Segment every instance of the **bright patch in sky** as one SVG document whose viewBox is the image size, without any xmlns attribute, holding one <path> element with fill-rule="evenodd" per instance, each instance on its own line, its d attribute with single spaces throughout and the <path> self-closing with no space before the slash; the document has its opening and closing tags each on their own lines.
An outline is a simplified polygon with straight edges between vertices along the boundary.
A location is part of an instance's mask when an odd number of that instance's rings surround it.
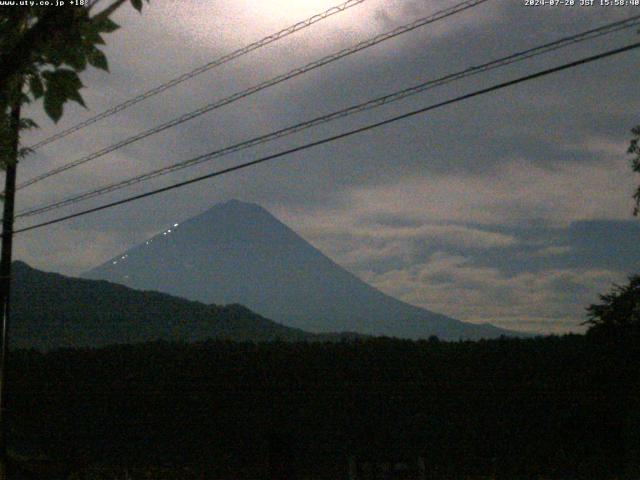
<svg viewBox="0 0 640 480">
<path fill-rule="evenodd" d="M 263 0 L 259 2 L 245 0 L 244 2 L 239 2 L 246 4 L 246 8 L 254 14 L 269 21 L 273 21 L 294 23 L 318 13 L 323 12 L 340 3 L 338 0 Z"/>
<path fill-rule="evenodd" d="M 216 47 L 221 52 L 229 52 L 305 20 L 344 3 L 347 0 L 262 0 L 258 2 L 253 0 L 239 0 L 224 3 L 192 0 L 181 2 L 170 2 L 157 4 L 149 15 L 154 15 L 153 21 L 162 25 L 162 32 L 175 32 L 198 48 Z M 377 8 L 365 4 L 357 5 L 320 22 L 309 30 L 314 43 L 321 50 L 326 50 L 328 43 L 333 43 L 338 32 L 351 31 L 361 31 L 370 32 L 375 21 L 371 16 L 376 14 Z M 373 2 L 378 5 L 387 3 L 377 1 Z M 296 39 L 305 38 L 304 33 Z M 396 0 L 387 0 L 394 5 Z M 323 41 L 317 42 L 320 37 Z"/>
</svg>

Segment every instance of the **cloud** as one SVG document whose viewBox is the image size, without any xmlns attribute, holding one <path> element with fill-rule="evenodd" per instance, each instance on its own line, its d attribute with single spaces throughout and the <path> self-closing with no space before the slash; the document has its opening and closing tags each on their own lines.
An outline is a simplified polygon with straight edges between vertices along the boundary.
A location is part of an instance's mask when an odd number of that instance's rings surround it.
<svg viewBox="0 0 640 480">
<path fill-rule="evenodd" d="M 14 257 L 28 261 L 33 266 L 46 271 L 55 270 L 52 266 L 56 266 L 62 257 L 65 263 L 65 273 L 71 275 L 77 275 L 95 266 L 95 258 L 110 258 L 113 252 L 119 250 L 121 243 L 121 236 L 112 233 L 96 230 L 89 230 L 82 228 L 73 228 L 53 226 L 47 236 L 45 246 L 38 236 L 17 236 L 14 245 Z"/>
<path fill-rule="evenodd" d="M 433 221 L 463 222 L 487 224 L 517 224 L 531 218 L 542 219 L 552 224 L 565 225 L 576 220 L 594 218 L 628 218 L 632 207 L 631 197 L 636 182 L 629 174 L 628 162 L 623 157 L 596 164 L 560 164 L 551 169 L 531 164 L 519 159 L 498 166 L 483 174 L 476 175 L 460 173 L 404 178 L 379 186 L 354 188 L 349 195 L 349 210 L 357 216 L 370 215 L 386 215 Z"/>
<path fill-rule="evenodd" d="M 418 249 L 446 245 L 463 251 L 514 246 L 518 244 L 538 245 L 533 255 L 540 257 L 569 254 L 570 245 L 553 245 L 552 228 L 563 229 L 580 220 L 593 218 L 612 219 L 629 218 L 632 205 L 631 195 L 635 181 L 629 177 L 626 159 L 617 158 L 601 164 L 564 164 L 552 169 L 527 164 L 518 160 L 481 175 L 465 174 L 445 174 L 400 179 L 383 185 L 356 187 L 333 198 L 334 206 L 315 209 L 281 207 L 274 209 L 279 217 L 340 263 L 355 265 L 360 254 L 364 265 L 368 259 L 381 257 L 386 253 L 399 259 L 408 258 Z M 505 230 L 532 224 L 532 220 L 546 227 L 543 238 L 517 238 Z M 601 229 L 588 234 L 595 242 L 601 234 Z"/>
<path fill-rule="evenodd" d="M 453 317 L 472 322 L 489 322 L 503 327 L 547 333 L 579 332 L 584 330 L 580 323 L 585 320 L 585 307 L 598 301 L 598 294 L 608 289 L 613 282 L 625 280 L 619 272 L 605 270 L 573 269 L 551 270 L 534 274 L 526 272 L 513 276 L 508 276 L 494 268 L 473 266 L 467 258 L 438 252 L 432 255 L 428 262 L 400 270 L 393 270 L 380 274 L 370 271 L 361 273 L 364 279 L 384 292 L 410 303 L 444 313 Z"/>
<path fill-rule="evenodd" d="M 533 256 L 538 257 L 553 257 L 567 254 L 567 253 L 571 252 L 571 247 L 567 246 L 550 246 L 541 249 L 533 253 Z"/>
</svg>

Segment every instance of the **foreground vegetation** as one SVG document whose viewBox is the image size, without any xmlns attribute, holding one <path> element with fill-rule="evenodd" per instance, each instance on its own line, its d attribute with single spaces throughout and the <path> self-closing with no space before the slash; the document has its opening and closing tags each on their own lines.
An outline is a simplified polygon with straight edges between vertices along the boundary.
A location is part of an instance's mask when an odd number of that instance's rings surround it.
<svg viewBox="0 0 640 480">
<path fill-rule="evenodd" d="M 111 478 L 104 472 L 125 472 L 133 478 L 221 478 L 304 478 L 312 473 L 318 478 L 346 478 L 348 458 L 395 462 L 423 457 L 430 476 L 449 478 L 463 474 L 510 478 L 612 478 L 637 473 L 640 429 L 638 397 L 639 349 L 635 339 L 574 336 L 447 343 L 435 340 L 414 342 L 383 338 L 335 343 L 238 343 L 213 341 L 191 344 L 159 342 L 84 350 L 67 349 L 46 353 L 24 350 L 12 354 L 9 400 L 11 447 L 23 457 L 40 458 L 32 468 L 55 472 L 57 478 Z"/>
</svg>

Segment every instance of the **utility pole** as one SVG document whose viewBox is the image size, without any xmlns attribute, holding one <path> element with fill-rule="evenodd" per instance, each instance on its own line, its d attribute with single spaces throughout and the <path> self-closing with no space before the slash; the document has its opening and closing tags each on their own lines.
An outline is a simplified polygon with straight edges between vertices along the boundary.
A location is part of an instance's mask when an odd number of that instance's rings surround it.
<svg viewBox="0 0 640 480">
<path fill-rule="evenodd" d="M 10 319 L 10 298 L 13 228 L 15 207 L 16 177 L 19 149 L 20 109 L 20 94 L 22 87 L 21 78 L 17 83 L 18 94 L 14 98 L 9 121 L 9 130 L 10 140 L 7 151 L 1 156 L 5 163 L 5 195 L 3 209 L 0 261 L 0 311 L 2 318 L 0 337 L 0 480 L 8 480 L 7 470 L 8 458 L 7 452 L 6 389 L 7 363 Z"/>
</svg>

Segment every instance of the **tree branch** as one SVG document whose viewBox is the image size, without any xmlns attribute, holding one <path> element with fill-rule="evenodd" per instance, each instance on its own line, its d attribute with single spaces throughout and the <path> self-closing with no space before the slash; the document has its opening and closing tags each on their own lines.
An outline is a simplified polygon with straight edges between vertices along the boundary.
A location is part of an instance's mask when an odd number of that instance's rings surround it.
<svg viewBox="0 0 640 480">
<path fill-rule="evenodd" d="M 69 10 L 60 8 L 51 8 L 29 29 L 9 48 L 5 52 L 0 54 L 0 93 L 8 91 L 10 79 L 24 71 L 32 62 L 34 54 L 50 41 L 54 36 L 55 31 L 65 25 L 66 16 L 69 14 Z M 111 15 L 128 0 L 116 0 L 109 6 L 94 16 L 91 20 L 103 20 Z"/>
</svg>

